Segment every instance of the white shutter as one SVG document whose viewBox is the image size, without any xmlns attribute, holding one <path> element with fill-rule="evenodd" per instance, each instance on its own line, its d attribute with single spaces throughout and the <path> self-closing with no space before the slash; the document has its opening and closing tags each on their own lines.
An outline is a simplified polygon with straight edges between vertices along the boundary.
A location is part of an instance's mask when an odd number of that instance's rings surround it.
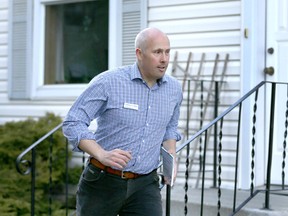
<svg viewBox="0 0 288 216">
<path fill-rule="evenodd" d="M 147 20 L 146 16 L 147 10 L 147 5 L 146 0 L 123 0 L 122 4 L 122 65 L 126 65 L 133 64 L 135 61 L 135 56 L 134 41 L 136 36 L 139 31 L 145 27 L 146 27 Z"/>
<path fill-rule="evenodd" d="M 29 88 L 31 77 L 29 79 L 30 69 L 32 66 L 32 56 L 31 52 L 32 34 L 32 5 L 33 1 L 29 0 L 11 0 L 10 5 L 10 20 L 12 20 L 10 28 L 10 44 L 9 73 L 9 97 L 12 99 L 29 99 Z"/>
</svg>

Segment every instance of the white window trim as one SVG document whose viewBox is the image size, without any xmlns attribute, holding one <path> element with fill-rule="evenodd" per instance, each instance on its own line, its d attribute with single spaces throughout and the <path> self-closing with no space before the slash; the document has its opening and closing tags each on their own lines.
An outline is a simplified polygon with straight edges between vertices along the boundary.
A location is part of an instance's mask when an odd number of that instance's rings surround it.
<svg viewBox="0 0 288 216">
<path fill-rule="evenodd" d="M 45 27 L 45 6 L 50 4 L 67 3 L 69 0 L 35 0 L 34 4 L 34 8 L 33 31 L 33 45 L 32 49 L 33 53 L 32 61 L 31 82 L 32 83 L 30 87 L 31 97 L 32 100 L 72 100 L 79 96 L 84 89 L 86 88 L 87 84 L 70 84 L 44 85 L 44 57 Z M 121 44 L 122 39 L 120 35 L 121 29 L 121 9 L 122 1 L 116 0 L 110 0 L 109 5 L 109 61 L 108 59 L 109 64 L 108 67 L 110 68 L 115 67 L 120 65 L 122 61 L 122 58 L 120 50 L 122 49 Z M 80 2 L 85 0 L 71 0 L 68 2 Z"/>
<path fill-rule="evenodd" d="M 109 63 L 108 68 L 112 68 L 117 67 L 122 65 L 122 51 L 121 53 L 122 47 L 122 33 L 121 35 L 122 29 L 122 0 L 110 0 L 109 3 L 109 36 L 108 51 L 109 49 L 108 55 Z"/>
</svg>

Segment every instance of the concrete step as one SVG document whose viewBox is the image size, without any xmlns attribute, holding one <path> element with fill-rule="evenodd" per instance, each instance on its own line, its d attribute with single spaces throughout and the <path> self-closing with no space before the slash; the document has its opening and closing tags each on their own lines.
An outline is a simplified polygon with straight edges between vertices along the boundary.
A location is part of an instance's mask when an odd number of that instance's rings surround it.
<svg viewBox="0 0 288 216">
<path fill-rule="evenodd" d="M 265 192 L 260 192 L 237 213 L 236 216 L 288 216 L 288 196 L 287 192 L 283 191 L 281 193 L 271 192 L 269 201 L 270 201 L 270 209 L 264 209 L 265 197 Z M 183 185 L 175 185 L 171 190 L 171 201 L 170 216 L 185 216 L 184 210 L 185 206 L 184 201 L 185 191 Z M 218 216 L 218 189 L 212 188 L 208 188 L 204 190 L 204 205 L 202 215 L 207 216 Z M 201 206 L 201 189 L 189 188 L 187 193 L 188 197 L 187 210 L 187 215 L 192 216 L 200 216 L 201 214 L 200 210 Z M 221 189 L 221 207 L 219 212 L 221 216 L 226 216 L 231 215 L 232 211 L 233 201 L 233 190 L 225 189 Z M 236 208 L 244 201 L 250 196 L 250 191 L 238 190 L 237 193 L 236 204 Z M 162 192 L 164 215 L 166 215 L 165 211 L 166 205 L 166 186 L 162 190 Z"/>
</svg>

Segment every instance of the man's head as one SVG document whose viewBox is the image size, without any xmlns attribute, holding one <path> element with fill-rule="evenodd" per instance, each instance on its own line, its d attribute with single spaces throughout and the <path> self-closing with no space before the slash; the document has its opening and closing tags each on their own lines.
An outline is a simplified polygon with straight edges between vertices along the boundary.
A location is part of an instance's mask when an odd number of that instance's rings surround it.
<svg viewBox="0 0 288 216">
<path fill-rule="evenodd" d="M 139 33 L 136 37 L 135 42 L 135 46 L 137 61 L 137 63 L 143 79 L 151 86 L 159 79 L 163 77 L 166 71 L 169 62 L 170 54 L 170 42 L 166 34 L 156 28 L 146 28 Z"/>
</svg>

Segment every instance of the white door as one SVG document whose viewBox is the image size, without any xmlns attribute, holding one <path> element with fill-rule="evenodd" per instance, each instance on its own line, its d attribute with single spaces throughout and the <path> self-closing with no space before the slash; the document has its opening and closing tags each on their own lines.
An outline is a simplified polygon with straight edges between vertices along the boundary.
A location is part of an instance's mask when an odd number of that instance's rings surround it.
<svg viewBox="0 0 288 216">
<path fill-rule="evenodd" d="M 266 81 L 288 82 L 288 0 L 267 0 L 267 28 L 266 33 L 267 35 L 266 48 Z M 271 183 L 276 184 L 280 184 L 282 180 L 281 175 L 282 171 L 284 135 L 285 131 L 285 122 L 286 118 L 285 114 L 287 107 L 286 108 L 287 94 L 287 85 L 282 85 L 276 87 L 275 118 L 275 122 L 273 142 L 273 152 L 274 158 L 272 162 L 272 168 Z M 286 156 L 285 177 L 285 183 L 288 184 L 288 155 Z M 266 88 L 266 98 L 270 98 L 271 92 L 271 88 Z M 269 115 L 267 115 L 266 123 L 267 122 L 266 130 L 268 134 L 269 130 Z M 266 107 L 268 112 L 270 109 L 270 105 L 271 101 L 267 99 Z M 268 135 L 267 136 L 267 144 L 268 142 Z M 288 151 L 288 144 L 286 148 Z"/>
</svg>

